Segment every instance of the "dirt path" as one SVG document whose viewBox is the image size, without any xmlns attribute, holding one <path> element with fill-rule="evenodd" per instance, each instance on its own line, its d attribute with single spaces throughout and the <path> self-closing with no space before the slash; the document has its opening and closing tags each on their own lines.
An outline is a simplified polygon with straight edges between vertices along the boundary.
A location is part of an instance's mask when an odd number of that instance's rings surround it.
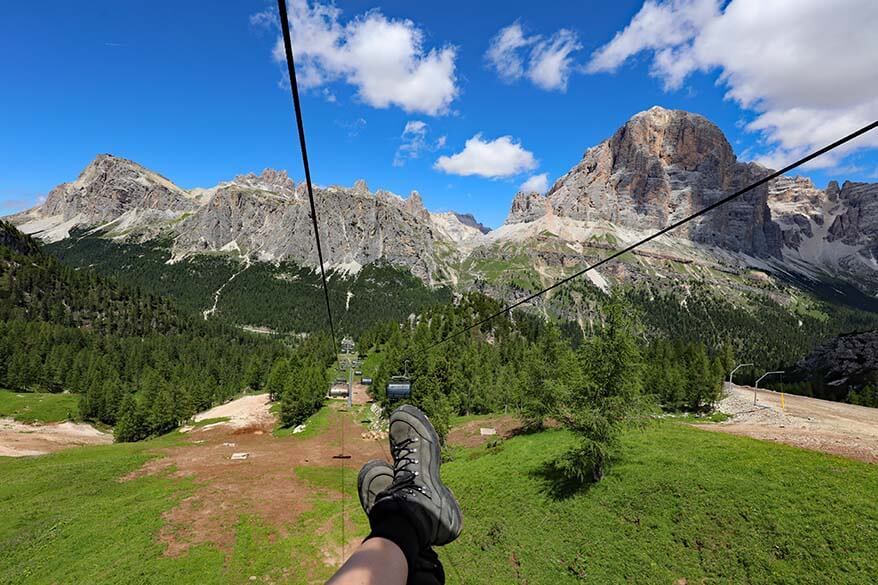
<svg viewBox="0 0 878 585">
<path fill-rule="evenodd" d="M 113 438 L 111 434 L 102 432 L 88 424 L 67 422 L 44 424 L 25 424 L 9 418 L 0 418 L 0 456 L 16 457 L 40 455 L 76 446 L 106 444 L 113 443 Z"/>
<path fill-rule="evenodd" d="M 354 383 L 352 387 L 352 403 L 357 405 L 366 404 L 372 400 L 368 393 L 368 386 L 364 385 L 360 383 Z"/>
<path fill-rule="evenodd" d="M 760 389 L 757 394 L 757 405 L 753 405 L 754 389 L 746 386 L 734 386 L 731 392 L 719 405 L 720 410 L 732 416 L 730 420 L 717 424 L 699 426 L 706 429 L 784 443 L 808 449 L 830 453 L 878 464 L 878 409 L 864 407 L 788 394 L 783 395 L 783 410 L 781 406 L 781 394 Z"/>
<path fill-rule="evenodd" d="M 171 470 L 171 475 L 193 477 L 198 486 L 193 494 L 165 515 L 165 523 L 159 538 L 168 545 L 166 555 L 173 556 L 184 554 L 190 547 L 204 543 L 212 543 L 229 553 L 233 548 L 236 526 L 242 515 L 256 516 L 259 520 L 285 534 L 301 514 L 311 508 L 315 487 L 297 477 L 296 468 L 302 466 L 332 467 L 338 470 L 340 481 L 343 464 L 349 478 L 354 477 L 361 466 L 370 459 L 387 458 L 386 447 L 380 442 L 361 438 L 364 427 L 356 422 L 341 402 L 330 401 L 328 425 L 316 435 L 276 437 L 271 433 L 276 420 L 268 410 L 267 395 L 245 397 L 202 413 L 197 420 L 228 416 L 233 417 L 230 421 L 193 429 L 184 446 L 161 450 L 162 456 L 123 479 L 133 479 L 144 475 Z M 359 510 L 358 502 L 348 501 L 347 517 Z M 344 460 L 334 457 L 341 454 L 341 429 L 343 425 L 345 434 Z M 247 453 L 246 459 L 231 460 L 234 453 Z M 349 545 L 355 545 L 363 535 L 353 534 Z M 324 489 L 320 497 L 341 497 L 340 493 L 327 496 Z M 336 555 L 327 553 L 334 562 Z"/>
</svg>

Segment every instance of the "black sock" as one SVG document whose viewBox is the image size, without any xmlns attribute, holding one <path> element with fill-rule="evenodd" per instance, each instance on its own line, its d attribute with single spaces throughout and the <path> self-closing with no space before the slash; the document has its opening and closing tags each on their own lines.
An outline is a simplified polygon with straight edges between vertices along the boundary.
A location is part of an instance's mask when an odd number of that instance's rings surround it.
<svg viewBox="0 0 878 585">
<path fill-rule="evenodd" d="M 389 540 L 398 546 L 403 553 L 407 561 L 409 574 L 413 572 L 421 547 L 417 531 L 397 502 L 390 500 L 377 503 L 369 515 L 371 531 L 364 541 L 378 537 Z"/>
</svg>

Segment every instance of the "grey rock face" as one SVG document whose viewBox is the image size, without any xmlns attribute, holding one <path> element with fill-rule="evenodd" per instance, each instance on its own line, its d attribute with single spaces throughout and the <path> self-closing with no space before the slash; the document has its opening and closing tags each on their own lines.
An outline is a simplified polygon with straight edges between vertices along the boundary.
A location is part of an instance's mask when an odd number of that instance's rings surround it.
<svg viewBox="0 0 878 585">
<path fill-rule="evenodd" d="M 50 192 L 42 209 L 43 215 L 60 216 L 66 221 L 78 215 L 84 225 L 97 225 L 116 219 L 123 214 L 134 209 L 176 213 L 192 210 L 196 205 L 189 199 L 184 191 L 163 177 L 129 160 L 105 154 L 97 157 L 85 168 L 76 181 L 59 185 Z"/>
<path fill-rule="evenodd" d="M 175 255 L 221 250 L 237 251 L 252 258 L 267 261 L 290 259 L 312 266 L 319 263 L 307 199 L 287 197 L 233 183 L 219 189 L 207 204 L 180 223 L 174 246 Z M 408 213 L 406 202 L 398 205 L 387 197 L 376 197 L 363 190 L 333 187 L 328 189 L 314 188 L 324 260 L 332 266 L 344 266 L 354 270 L 360 266 L 382 258 L 395 264 L 407 267 L 416 275 L 430 283 L 442 271 L 434 253 L 434 246 L 441 236 L 428 219 L 424 221 L 416 204 L 410 206 L 415 213 Z"/>
<path fill-rule="evenodd" d="M 815 268 L 851 282 L 863 290 L 874 294 L 878 289 L 878 184 L 846 182 L 840 188 L 836 182 L 830 182 L 825 190 L 816 188 L 809 179 L 783 177 L 772 182 L 770 204 L 773 216 L 782 230 L 787 255 L 794 255 Z"/>
<path fill-rule="evenodd" d="M 483 234 L 486 234 L 491 231 L 488 227 L 477 221 L 475 217 L 470 213 L 465 214 L 454 212 L 452 212 L 459 222 L 468 227 L 474 228 Z"/>
<path fill-rule="evenodd" d="M 505 222 L 507 224 L 521 223 L 533 221 L 545 215 L 547 210 L 547 197 L 538 193 L 529 193 L 519 192 L 514 196 L 510 212 Z"/>
<path fill-rule="evenodd" d="M 758 165 L 739 163 L 726 139 L 718 127 L 699 115 L 655 107 L 633 117 L 608 140 L 588 150 L 580 163 L 557 181 L 544 198 L 536 194 L 517 194 L 507 223 L 529 221 L 550 211 L 557 215 L 585 221 L 604 221 L 631 228 L 647 230 L 662 228 L 710 204 L 756 180 L 767 171 Z M 766 201 L 768 193 L 766 186 L 749 192 L 741 198 L 681 228 L 676 235 L 730 250 L 763 257 L 780 256 L 781 232 L 772 221 Z"/>
<path fill-rule="evenodd" d="M 286 171 L 279 171 L 272 169 L 265 169 L 259 176 L 252 173 L 237 176 L 233 179 L 232 183 L 242 186 L 270 192 L 290 198 L 297 198 L 295 183 L 288 176 Z"/>
<path fill-rule="evenodd" d="M 818 376 L 830 385 L 843 386 L 862 383 L 866 377 L 878 370 L 878 330 L 863 333 L 840 336 L 829 340 L 818 347 L 809 355 L 798 363 L 796 367 L 798 371 L 812 378 Z"/>
</svg>

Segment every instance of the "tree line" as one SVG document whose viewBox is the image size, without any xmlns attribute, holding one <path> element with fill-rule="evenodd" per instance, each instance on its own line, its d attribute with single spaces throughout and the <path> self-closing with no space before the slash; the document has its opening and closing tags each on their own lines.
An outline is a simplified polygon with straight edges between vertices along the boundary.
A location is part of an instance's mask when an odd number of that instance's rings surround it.
<svg viewBox="0 0 878 585">
<path fill-rule="evenodd" d="M 658 409 L 706 411 L 721 395 L 723 377 L 735 358 L 728 347 L 710 348 L 697 341 L 675 343 L 663 340 L 645 341 L 642 324 L 636 320 L 629 304 L 619 297 L 608 298 L 599 309 L 601 319 L 587 335 L 567 336 L 562 326 L 522 312 L 507 313 L 438 347 L 427 349 L 447 335 L 502 308 L 498 301 L 470 292 L 453 305 L 439 306 L 404 324 L 385 324 L 373 327 L 359 338 L 360 348 L 371 347 L 384 354 L 371 388 L 374 398 L 388 408 L 396 407 L 383 392 L 390 378 L 408 371 L 413 389 L 408 401 L 427 412 L 441 436 L 447 434 L 453 417 L 459 415 L 515 412 L 529 429 L 538 429 L 551 419 L 572 430 L 580 438 L 579 445 L 556 462 L 561 472 L 575 479 L 600 478 L 615 449 L 618 430 Z"/>
</svg>

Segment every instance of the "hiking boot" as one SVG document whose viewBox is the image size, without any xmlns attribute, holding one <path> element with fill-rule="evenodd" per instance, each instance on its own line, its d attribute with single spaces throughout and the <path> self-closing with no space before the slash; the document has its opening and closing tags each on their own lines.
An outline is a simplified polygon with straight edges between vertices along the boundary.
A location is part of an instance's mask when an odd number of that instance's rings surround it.
<svg viewBox="0 0 878 585">
<path fill-rule="evenodd" d="M 393 481 L 393 468 L 385 462 L 380 460 L 372 460 L 365 464 L 361 469 L 358 476 L 358 492 L 361 505 L 367 516 L 368 516 L 379 494 L 389 488 Z"/>
<path fill-rule="evenodd" d="M 358 476 L 358 492 L 361 505 L 367 517 L 371 511 L 379 494 L 389 488 L 393 481 L 393 467 L 381 460 L 373 460 L 364 465 L 361 469 Z M 444 585 L 445 581 L 444 569 L 437 555 L 433 549 L 428 547 L 419 552 L 407 582 L 410 585 Z"/>
<path fill-rule="evenodd" d="M 394 464 L 393 469 L 393 481 L 387 489 L 378 494 L 375 503 L 382 511 L 397 509 L 405 515 L 416 529 L 421 547 L 438 546 L 450 543 L 458 537 L 462 528 L 462 512 L 451 491 L 441 482 L 439 469 L 441 461 L 439 437 L 424 413 L 413 405 L 403 405 L 394 411 L 390 416 L 389 437 Z"/>
</svg>

